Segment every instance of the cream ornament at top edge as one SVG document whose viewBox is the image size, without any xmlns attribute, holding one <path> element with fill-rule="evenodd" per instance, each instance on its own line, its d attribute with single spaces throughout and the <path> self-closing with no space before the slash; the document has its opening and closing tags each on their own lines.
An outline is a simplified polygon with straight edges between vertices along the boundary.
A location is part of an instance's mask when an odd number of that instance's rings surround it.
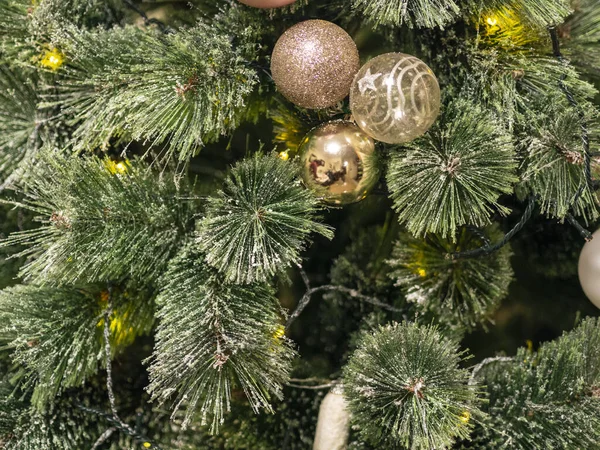
<svg viewBox="0 0 600 450">
<path fill-rule="evenodd" d="M 289 5 L 295 2 L 297 0 L 238 0 L 242 3 L 251 7 L 267 9 L 270 8 L 277 8 Z"/>
<path fill-rule="evenodd" d="M 593 234 L 593 239 L 585 244 L 579 257 L 578 268 L 579 281 L 586 296 L 596 307 L 600 308 L 600 229 Z"/>
<path fill-rule="evenodd" d="M 424 134 L 435 122 L 440 112 L 441 94 L 437 79 L 432 70 L 421 60 L 413 56 L 401 53 L 388 53 L 376 57 L 367 62 L 358 72 L 353 82 L 350 94 L 350 107 L 354 119 L 363 131 L 376 140 L 391 144 L 398 144 L 408 142 Z"/>
<path fill-rule="evenodd" d="M 297 24 L 285 31 L 274 47 L 271 60 L 271 74 L 280 93 L 290 101 L 300 107 L 311 109 L 321 109 L 333 106 L 348 96 L 352 82 L 360 66 L 360 61 L 357 46 L 349 34 L 342 28 L 330 22 L 322 20 L 309 20 Z"/>
</svg>

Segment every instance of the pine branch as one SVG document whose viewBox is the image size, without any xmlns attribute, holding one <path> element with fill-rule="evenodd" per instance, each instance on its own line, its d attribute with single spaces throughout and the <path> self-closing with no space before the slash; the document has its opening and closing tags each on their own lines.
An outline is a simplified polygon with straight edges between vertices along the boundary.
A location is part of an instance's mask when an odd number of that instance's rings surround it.
<svg viewBox="0 0 600 450">
<path fill-rule="evenodd" d="M 358 348 L 344 369 L 344 395 L 348 399 L 355 426 L 359 427 L 361 437 L 379 448 L 399 446 L 415 449 L 447 448 L 457 439 L 467 438 L 473 426 L 468 422 L 471 415 L 477 413 L 477 387 L 468 384 L 469 374 L 467 370 L 458 368 L 466 353 L 459 352 L 455 343 L 444 338 L 435 328 L 406 323 L 402 324 L 394 323 L 363 336 Z"/>
<path fill-rule="evenodd" d="M 27 37 L 28 31 L 26 20 L 30 3 L 26 0 L 0 0 L 0 40 L 2 50 L 0 54 L 4 60 L 7 47 L 12 47 Z"/>
<path fill-rule="evenodd" d="M 33 73 L 21 72 L 10 69 L 6 66 L 0 66 L 0 178 L 2 179 L 1 188 L 5 187 L 7 179 L 17 167 L 21 161 L 26 161 L 35 155 L 43 134 L 42 126 L 43 118 L 36 106 L 39 100 L 36 90 L 37 79 Z"/>
<path fill-rule="evenodd" d="M 257 154 L 238 163 L 232 170 L 222 191 L 209 199 L 205 218 L 200 221 L 198 229 L 198 244 L 206 254 L 206 261 L 221 272 L 229 282 L 250 283 L 257 281 L 265 281 L 282 272 L 292 263 L 297 263 L 310 233 L 314 232 L 331 239 L 334 235 L 329 227 L 317 222 L 318 201 L 312 193 L 302 187 L 298 178 L 298 169 L 295 164 L 283 161 L 275 157 Z"/>
<path fill-rule="evenodd" d="M 56 152 L 46 151 L 39 155 L 36 166 L 31 166 L 28 176 L 16 189 L 25 196 L 24 202 L 14 203 L 38 214 L 42 227 L 11 234 L 1 245 L 24 245 L 28 248 L 15 256 L 26 256 L 34 258 L 23 267 L 21 273 L 25 278 L 39 282 L 52 281 L 56 283 L 71 284 L 86 282 L 120 281 L 126 278 L 145 281 L 157 277 L 165 268 L 168 260 L 191 225 L 192 213 L 189 202 L 181 199 L 180 194 L 190 197 L 185 180 L 177 182 L 172 174 L 165 173 L 160 177 L 141 162 L 123 162 L 118 167 L 110 159 L 68 157 Z"/>
<path fill-rule="evenodd" d="M 287 381 L 294 352 L 286 338 L 279 334 L 282 311 L 269 286 L 257 284 L 242 286 L 225 284 L 222 278 L 204 264 L 202 255 L 191 244 L 175 258 L 163 279 L 165 284 L 158 297 L 160 323 L 157 332 L 157 344 L 149 366 L 150 378 L 149 391 L 153 398 L 163 402 L 174 398 L 174 412 L 185 406 L 184 428 L 188 425 L 198 410 L 203 423 L 210 422 L 211 431 L 216 433 L 230 409 L 232 390 L 241 389 L 246 395 L 255 413 L 260 409 L 272 412 L 271 399 L 281 397 L 282 385 Z"/>
<path fill-rule="evenodd" d="M 598 78 L 598 73 L 597 69 L 600 65 L 600 11 L 596 0 L 583 0 L 576 3 L 575 12 L 567 22 L 561 26 L 559 32 L 563 40 L 565 49 L 569 55 L 572 63 L 592 77 Z"/>
<path fill-rule="evenodd" d="M 246 106 L 245 99 L 252 93 L 257 82 L 257 73 L 248 65 L 255 57 L 255 44 L 250 43 L 253 29 L 243 30 L 234 39 L 215 24 L 211 25 L 200 23 L 195 27 L 166 35 L 154 31 L 129 27 L 102 32 L 86 32 L 68 27 L 59 42 L 67 57 L 68 63 L 59 82 L 59 105 L 77 127 L 73 135 L 73 144 L 76 150 L 90 150 L 107 147 L 113 137 L 124 141 L 143 140 L 153 146 L 163 144 L 167 156 L 176 155 L 184 161 L 197 152 L 203 143 L 214 140 L 238 127 Z"/>
<path fill-rule="evenodd" d="M 549 106 L 540 107 L 537 114 L 529 113 L 529 133 L 522 141 L 521 146 L 525 154 L 522 178 L 534 194 L 538 196 L 542 212 L 555 217 L 564 219 L 572 209 L 587 220 L 596 218 L 598 213 L 590 186 L 588 186 L 585 165 L 586 151 L 582 144 L 580 118 L 576 110 L 555 99 Z"/>
<path fill-rule="evenodd" d="M 98 370 L 102 355 L 102 313 L 104 309 L 104 295 L 98 289 L 52 288 L 20 285 L 0 291 L 0 338 L 13 352 L 13 361 L 27 369 L 26 384 L 34 387 L 31 403 L 37 410 L 44 410 L 65 389 L 79 386 Z M 130 293 L 118 297 L 110 330 L 115 352 L 130 344 L 136 336 L 148 333 L 152 326 L 152 309 L 144 296 Z"/>
<path fill-rule="evenodd" d="M 395 245 L 390 264 L 393 270 L 389 275 L 404 289 L 408 301 L 414 302 L 420 312 L 432 314 L 453 327 L 464 328 L 471 328 L 490 317 L 507 293 L 513 275 L 510 263 L 511 253 L 508 246 L 488 257 L 454 260 L 447 257 L 449 253 L 460 252 L 479 247 L 485 244 L 478 235 L 467 229 L 462 229 L 458 234 L 456 243 L 430 234 L 423 241 L 407 236 L 400 238 Z M 500 232 L 496 229 L 489 235 L 492 240 L 496 239 Z"/>
<path fill-rule="evenodd" d="M 72 391 L 58 398 L 48 411 L 41 413 L 26 409 L 22 411 L 22 415 L 18 425 L 7 435 L 2 443 L 5 450 L 78 450 L 91 448 L 96 438 L 100 435 L 103 424 L 96 417 L 90 416 L 78 408 L 77 404 L 87 404 L 91 401 L 96 401 L 95 393 L 86 391 Z"/>
<path fill-rule="evenodd" d="M 34 34 L 46 34 L 50 32 L 60 24 L 66 22 L 71 23 L 79 27 L 93 29 L 97 27 L 108 28 L 121 24 L 124 19 L 126 11 L 122 0 L 44 0 L 33 4 L 29 3 L 30 20 L 31 22 L 30 28 Z"/>
<path fill-rule="evenodd" d="M 405 224 L 410 232 L 416 236 L 422 236 L 426 233 L 435 233 L 453 239 L 459 227 L 463 225 L 483 226 L 489 223 L 492 212 L 508 213 L 508 209 L 497 203 L 500 195 L 512 192 L 512 184 L 517 181 L 515 155 L 510 137 L 501 125 L 490 114 L 471 102 L 464 100 L 456 100 L 445 108 L 444 114 L 428 134 L 406 145 L 404 149 L 392 154 L 387 179 L 390 194 L 401 223 Z"/>
<path fill-rule="evenodd" d="M 352 0 L 351 7 L 363 16 L 366 21 L 376 25 L 382 25 L 398 27 L 405 24 L 412 28 L 432 28 L 437 27 L 441 28 L 455 21 L 459 17 L 460 9 L 456 1 L 429 0 Z"/>
<path fill-rule="evenodd" d="M 553 342 L 543 344 L 536 354 L 526 349 L 520 349 L 513 361 L 500 364 L 489 364 L 480 371 L 479 380 L 487 385 L 489 403 L 485 408 L 489 415 L 477 428 L 473 436 L 473 447 L 525 449 L 534 448 L 577 448 L 600 449 L 600 397 L 597 390 L 600 383 L 600 325 L 596 318 L 586 320 L 574 331 Z"/>
<path fill-rule="evenodd" d="M 482 1 L 472 1 L 472 8 L 477 11 L 483 11 L 483 14 L 487 16 L 494 15 L 501 18 L 505 16 L 511 16 L 515 14 L 532 26 L 543 28 L 557 25 L 563 22 L 572 11 L 570 0 L 484 0 Z"/>
</svg>

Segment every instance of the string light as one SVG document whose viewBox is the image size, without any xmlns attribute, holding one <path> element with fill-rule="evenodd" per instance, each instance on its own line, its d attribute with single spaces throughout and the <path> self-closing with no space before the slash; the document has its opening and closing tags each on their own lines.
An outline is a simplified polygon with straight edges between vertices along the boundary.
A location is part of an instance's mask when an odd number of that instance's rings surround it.
<svg viewBox="0 0 600 450">
<path fill-rule="evenodd" d="M 42 58 L 40 62 L 41 65 L 54 71 L 56 71 L 61 67 L 64 62 L 64 56 L 57 48 L 53 48 L 45 51 Z"/>
<path fill-rule="evenodd" d="M 498 19 L 495 17 L 491 16 L 486 19 L 487 24 L 491 26 L 496 26 L 498 23 Z"/>
<path fill-rule="evenodd" d="M 285 335 L 285 327 L 282 325 L 280 325 L 274 333 L 273 337 L 278 340 L 284 337 Z"/>
<path fill-rule="evenodd" d="M 460 417 L 460 421 L 464 424 L 468 424 L 470 420 L 471 416 L 470 412 L 468 411 L 464 411 Z"/>
<path fill-rule="evenodd" d="M 289 150 L 285 150 L 285 151 L 280 152 L 278 156 L 281 159 L 285 161 L 288 161 L 290 156 L 289 154 Z"/>
</svg>

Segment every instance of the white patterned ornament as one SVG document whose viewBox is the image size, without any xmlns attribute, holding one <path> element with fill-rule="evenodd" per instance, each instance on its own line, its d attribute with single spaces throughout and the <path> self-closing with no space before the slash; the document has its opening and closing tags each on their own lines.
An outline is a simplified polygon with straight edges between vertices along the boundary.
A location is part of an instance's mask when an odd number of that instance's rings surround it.
<svg viewBox="0 0 600 450">
<path fill-rule="evenodd" d="M 588 298 L 596 307 L 600 308 L 600 229 L 594 233 L 593 239 L 585 244 L 580 255 L 578 266 L 579 279 L 583 290 L 585 294 Z"/>
<path fill-rule="evenodd" d="M 432 70 L 421 60 L 413 56 L 400 53 L 388 53 L 372 59 L 361 68 L 355 78 L 350 93 L 350 107 L 355 121 L 365 133 L 375 139 L 386 143 L 397 144 L 408 142 L 424 134 L 436 120 L 439 114 L 441 99 L 439 84 Z"/>
</svg>

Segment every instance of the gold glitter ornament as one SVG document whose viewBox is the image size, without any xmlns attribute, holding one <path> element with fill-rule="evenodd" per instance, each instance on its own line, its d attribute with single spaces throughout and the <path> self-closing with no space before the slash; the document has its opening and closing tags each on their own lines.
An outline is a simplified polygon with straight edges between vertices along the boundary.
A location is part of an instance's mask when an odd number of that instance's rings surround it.
<svg viewBox="0 0 600 450">
<path fill-rule="evenodd" d="M 280 93 L 293 103 L 304 108 L 319 109 L 333 106 L 347 96 L 354 77 L 360 66 L 358 50 L 352 38 L 341 28 L 333 23 L 321 20 L 309 20 L 298 24 L 287 30 L 278 40 L 272 53 L 271 70 L 273 79 Z"/>
<path fill-rule="evenodd" d="M 354 119 L 363 131 L 373 138 L 386 143 L 397 144 L 408 142 L 424 134 L 436 120 L 440 111 L 440 89 L 437 79 L 431 69 L 423 62 L 416 57 L 400 53 L 388 53 L 372 59 L 361 68 L 353 82 L 350 94 L 350 106 Z"/>
<path fill-rule="evenodd" d="M 284 6 L 289 5 L 295 2 L 297 0 L 238 0 L 242 3 L 246 5 L 258 8 L 276 8 Z"/>
<path fill-rule="evenodd" d="M 326 123 L 312 130 L 304 139 L 299 148 L 299 153 L 302 166 L 302 174 L 305 184 L 326 202 L 332 204 L 347 204 L 363 200 L 379 179 L 379 172 L 374 141 L 351 122 L 339 120 Z"/>
</svg>

